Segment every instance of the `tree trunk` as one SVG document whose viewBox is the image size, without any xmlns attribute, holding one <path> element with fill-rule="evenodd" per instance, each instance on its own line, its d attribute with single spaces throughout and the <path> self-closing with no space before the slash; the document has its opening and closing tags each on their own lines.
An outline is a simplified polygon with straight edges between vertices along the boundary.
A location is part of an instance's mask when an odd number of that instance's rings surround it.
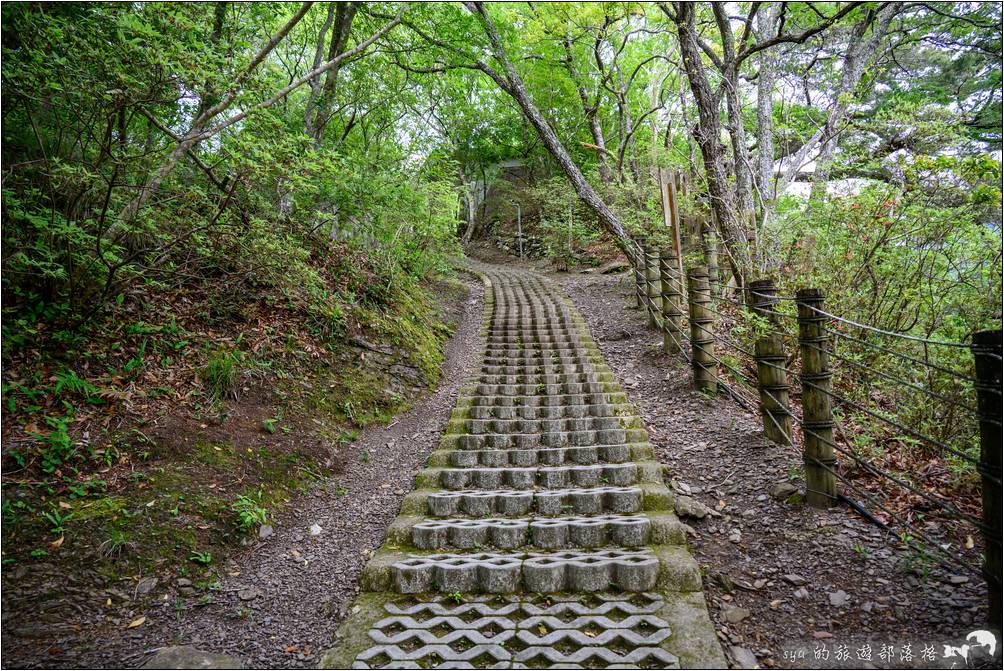
<svg viewBox="0 0 1004 671">
<path fill-rule="evenodd" d="M 319 147 L 330 118 L 337 88 L 337 82 L 340 65 L 327 70 L 319 95 L 314 105 L 312 116 L 306 130 L 308 134 L 313 138 L 315 147 Z M 326 60 L 330 62 L 345 52 L 351 32 L 351 27 L 359 6 L 357 2 L 336 2 L 335 7 L 335 17 Z"/>
<path fill-rule="evenodd" d="M 483 28 L 491 44 L 493 55 L 502 66 L 503 74 L 499 74 L 486 64 L 479 62 L 478 67 L 491 77 L 500 87 L 516 101 L 524 115 L 537 132 L 545 146 L 566 175 L 579 197 L 596 215 L 600 223 L 613 237 L 616 244 L 628 255 L 634 255 L 634 245 L 617 216 L 613 213 L 584 177 L 553 130 L 545 120 L 526 90 L 523 82 L 510 60 L 497 30 L 482 2 L 464 2 L 468 10 L 481 18 Z"/>
<path fill-rule="evenodd" d="M 695 21 L 694 5 L 678 1 L 675 14 L 683 60 L 691 89 L 698 107 L 699 122 L 693 130 L 694 137 L 701 151 L 707 177 L 710 205 L 716 216 L 720 235 L 726 248 L 726 252 L 740 282 L 748 279 L 752 266 L 747 237 L 737 210 L 735 195 L 729 185 L 728 173 L 725 168 L 724 145 L 720 143 L 721 125 L 719 110 L 719 98 L 712 90 L 704 69 Z"/>
<path fill-rule="evenodd" d="M 881 5 L 877 10 L 867 12 L 864 18 L 855 25 L 842 66 L 840 79 L 834 104 L 830 111 L 823 131 L 822 144 L 816 163 L 813 180 L 812 197 L 824 195 L 832 164 L 832 160 L 839 136 L 839 125 L 843 122 L 849 105 L 848 96 L 857 86 L 867 66 L 873 58 L 893 19 L 902 9 L 904 3 L 894 2 Z"/>
</svg>

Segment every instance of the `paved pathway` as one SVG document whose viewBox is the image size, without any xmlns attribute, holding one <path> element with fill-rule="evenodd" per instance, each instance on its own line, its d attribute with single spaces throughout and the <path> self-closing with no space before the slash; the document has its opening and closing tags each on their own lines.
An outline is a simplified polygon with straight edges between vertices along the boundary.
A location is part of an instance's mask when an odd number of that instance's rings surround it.
<svg viewBox="0 0 1004 671">
<path fill-rule="evenodd" d="M 476 264 L 486 286 L 485 351 L 478 374 L 465 387 L 440 446 L 418 477 L 383 545 L 362 572 L 362 592 L 321 663 L 328 668 L 630 668 L 720 667 L 726 665 L 705 605 L 698 566 L 686 548 L 684 529 L 673 513 L 673 503 L 642 423 L 606 365 L 576 309 L 556 286 L 532 272 Z"/>
</svg>

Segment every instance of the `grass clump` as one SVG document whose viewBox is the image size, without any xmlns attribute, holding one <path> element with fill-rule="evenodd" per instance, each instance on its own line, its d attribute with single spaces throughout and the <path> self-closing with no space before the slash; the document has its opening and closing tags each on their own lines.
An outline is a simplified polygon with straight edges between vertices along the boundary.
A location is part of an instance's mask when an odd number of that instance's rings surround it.
<svg viewBox="0 0 1004 671">
<path fill-rule="evenodd" d="M 203 367 L 200 376 L 207 394 L 216 401 L 228 397 L 237 398 L 237 385 L 240 369 L 241 358 L 239 352 L 231 350 L 217 350 L 208 354 L 206 363 Z"/>
</svg>

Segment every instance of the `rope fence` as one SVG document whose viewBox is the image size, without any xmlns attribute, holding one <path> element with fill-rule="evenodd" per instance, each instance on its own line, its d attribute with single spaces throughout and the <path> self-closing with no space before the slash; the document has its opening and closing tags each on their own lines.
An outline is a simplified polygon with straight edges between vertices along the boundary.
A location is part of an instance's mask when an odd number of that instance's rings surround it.
<svg viewBox="0 0 1004 671">
<path fill-rule="evenodd" d="M 780 295 L 771 280 L 755 280 L 742 290 L 723 286 L 717 270 L 694 266 L 685 271 L 679 257 L 638 240 L 631 259 L 634 271 L 636 306 L 646 313 L 650 325 L 663 335 L 663 352 L 684 359 L 692 369 L 695 387 L 702 392 L 725 393 L 744 408 L 762 415 L 765 436 L 779 444 L 801 448 L 806 503 L 820 509 L 843 503 L 877 525 L 923 560 L 984 577 L 987 583 L 992 625 L 1001 626 L 1001 330 L 975 332 L 972 342 L 955 342 L 890 331 L 840 316 L 826 309 L 823 291 L 802 289 L 792 296 Z M 982 563 L 973 536 L 982 539 Z"/>
</svg>

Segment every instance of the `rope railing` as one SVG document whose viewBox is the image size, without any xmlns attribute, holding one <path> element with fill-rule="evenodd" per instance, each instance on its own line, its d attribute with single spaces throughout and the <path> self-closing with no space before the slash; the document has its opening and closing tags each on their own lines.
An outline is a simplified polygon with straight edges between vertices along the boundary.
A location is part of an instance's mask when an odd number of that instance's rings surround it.
<svg viewBox="0 0 1004 671">
<path fill-rule="evenodd" d="M 822 292 L 806 289 L 793 296 L 779 295 L 772 282 L 758 281 L 747 287 L 714 289 L 721 281 L 700 267 L 681 275 L 675 256 L 660 256 L 648 248 L 635 259 L 639 301 L 653 326 L 690 362 L 698 389 L 717 389 L 750 411 L 760 407 L 766 437 L 780 443 L 802 447 L 807 503 L 827 506 L 839 500 L 891 532 L 890 524 L 905 532 L 900 541 L 919 552 L 940 556 L 939 562 L 979 573 L 971 558 L 978 556 L 979 548 L 963 553 L 951 543 L 964 524 L 983 537 L 987 556 L 984 572 L 992 593 L 1000 584 L 1001 511 L 974 512 L 980 503 L 975 493 L 944 494 L 927 474 L 898 469 L 914 444 L 923 447 L 931 458 L 957 459 L 956 465 L 944 464 L 941 474 L 961 464 L 976 471 L 984 488 L 1001 489 L 1000 449 L 988 457 L 987 440 L 1000 444 L 1000 383 L 986 383 L 988 365 L 1000 376 L 1000 335 L 988 345 L 976 333 L 971 343 L 898 333 L 848 319 L 823 308 Z M 883 452 L 863 454 L 856 441 L 860 435 L 887 442 Z M 919 527 L 913 520 L 917 513 L 950 521 L 938 531 Z M 970 374 L 951 351 L 971 351 L 977 374 Z M 789 381 L 795 379 L 802 393 L 788 399 Z M 855 422 L 848 427 L 839 418 L 844 409 Z M 883 432 L 863 434 L 870 426 L 883 427 Z M 838 493 L 838 484 L 859 500 Z M 911 350 L 917 346 L 925 350 L 918 356 Z M 799 350 L 785 353 L 797 341 Z M 879 407 L 894 403 L 892 412 Z"/>
</svg>

